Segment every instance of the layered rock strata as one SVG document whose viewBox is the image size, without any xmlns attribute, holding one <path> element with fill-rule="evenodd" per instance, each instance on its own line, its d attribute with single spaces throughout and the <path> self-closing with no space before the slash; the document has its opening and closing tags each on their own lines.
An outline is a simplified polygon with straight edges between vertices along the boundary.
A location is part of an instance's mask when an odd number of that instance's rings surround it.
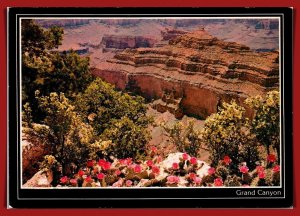
<svg viewBox="0 0 300 216">
<path fill-rule="evenodd" d="M 250 96 L 260 95 L 272 89 L 278 89 L 279 75 L 278 52 L 259 53 L 251 51 L 249 47 L 233 42 L 226 42 L 218 39 L 208 34 L 203 28 L 174 38 L 169 41 L 169 44 L 161 47 L 149 48 L 127 49 L 115 55 L 113 59 L 98 64 L 93 70 L 94 74 L 113 84 L 115 84 L 117 88 L 124 89 L 128 87 L 128 83 L 135 83 L 131 88 L 139 89 L 141 94 L 148 99 L 158 99 L 163 97 L 166 91 L 174 91 L 174 98 L 182 98 L 180 104 L 185 114 L 190 114 L 199 116 L 204 118 L 211 114 L 216 112 L 218 107 L 222 101 L 228 101 L 235 99 L 239 104 L 243 105 L 243 101 Z"/>
<path fill-rule="evenodd" d="M 154 39 L 146 37 L 141 36 L 121 35 L 104 35 L 102 38 L 101 44 L 103 44 L 106 49 L 110 48 L 119 49 L 133 48 L 146 47 L 153 47 L 155 42 L 156 42 Z"/>
</svg>

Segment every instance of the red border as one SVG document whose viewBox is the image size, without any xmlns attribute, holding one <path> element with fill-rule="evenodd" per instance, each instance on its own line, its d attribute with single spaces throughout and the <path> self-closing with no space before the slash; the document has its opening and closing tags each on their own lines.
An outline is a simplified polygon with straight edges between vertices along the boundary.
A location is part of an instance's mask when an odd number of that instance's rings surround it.
<svg viewBox="0 0 300 216">
<path fill-rule="evenodd" d="M 300 7 L 300 1 L 296 0 L 283 0 L 279 1 L 271 0 L 213 0 L 199 2 L 199 0 L 175 0 L 169 1 L 153 0 L 149 1 L 143 0 L 111 0 L 103 2 L 96 0 L 74 0 L 70 1 L 52 0 L 33 0 L 26 2 L 23 0 L 0 0 L 1 10 L 0 19 L 1 21 L 0 26 L 1 36 L 0 45 L 0 71 L 1 75 L 0 84 L 0 96 L 1 100 L 0 105 L 0 144 L 0 168 L 1 172 L 0 177 L 0 216 L 5 215 L 31 215 L 29 216 L 42 215 L 44 216 L 65 214 L 73 216 L 87 214 L 91 215 L 95 214 L 110 215 L 137 215 L 150 216 L 159 214 L 164 215 L 168 214 L 177 215 L 200 215 L 208 214 L 225 216 L 226 215 L 236 216 L 245 215 L 273 215 L 300 215 L 299 199 L 300 191 L 296 183 L 300 181 L 300 176 L 297 165 L 300 164 L 300 157 L 298 156 L 300 149 L 300 136 L 297 132 L 300 128 L 299 116 L 300 104 L 299 96 L 300 86 L 298 83 L 300 80 L 300 65 L 299 61 L 300 57 L 300 28 L 299 24 L 300 18 L 298 11 Z M 108 209 L 104 210 L 92 209 L 79 210 L 63 209 L 24 210 L 6 209 L 6 136 L 7 132 L 6 121 L 6 95 L 7 91 L 6 74 L 6 19 L 6 7 L 32 7 L 36 7 L 40 6 L 47 7 L 104 7 L 217 7 L 295 7 L 294 38 L 294 60 L 295 60 L 293 77 L 294 81 L 293 87 L 294 87 L 293 103 L 294 115 L 294 144 L 293 148 L 294 154 L 294 179 L 295 203 L 293 209 L 235 209 L 231 210 L 227 209 Z"/>
</svg>

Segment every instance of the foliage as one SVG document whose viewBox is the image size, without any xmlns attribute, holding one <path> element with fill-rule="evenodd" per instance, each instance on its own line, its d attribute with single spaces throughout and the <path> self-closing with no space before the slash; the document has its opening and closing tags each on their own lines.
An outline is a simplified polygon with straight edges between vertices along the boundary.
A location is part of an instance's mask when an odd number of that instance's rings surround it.
<svg viewBox="0 0 300 216">
<path fill-rule="evenodd" d="M 184 125 L 180 122 L 175 123 L 172 127 L 169 127 L 164 124 L 162 125 L 165 130 L 168 134 L 171 139 L 171 140 L 176 146 L 178 151 L 182 152 L 186 152 L 191 155 L 194 156 L 199 156 L 199 150 L 201 146 L 201 142 L 200 135 L 199 131 L 195 130 L 193 121 L 189 121 L 186 127 L 185 125 Z"/>
<path fill-rule="evenodd" d="M 32 20 L 22 20 L 22 97 L 23 103 L 29 102 L 32 108 L 32 114 L 34 122 L 39 122 L 44 117 L 44 113 L 38 108 L 38 103 L 35 98 L 34 91 L 39 90 L 42 95 L 48 95 L 52 92 L 64 92 L 68 98 L 74 97 L 78 92 L 83 90 L 93 79 L 92 75 L 89 72 L 89 57 L 81 57 L 73 51 L 61 53 L 51 50 L 61 45 L 62 38 L 63 36 L 63 29 L 59 27 L 53 27 L 49 29 L 44 29 L 38 25 Z"/>
<path fill-rule="evenodd" d="M 134 97 L 129 95 L 125 93 L 119 92 L 114 89 L 114 86 L 101 80 L 99 77 L 88 86 L 84 92 L 79 94 L 76 99 L 76 105 L 77 109 L 82 115 L 87 117 L 87 121 L 93 126 L 98 134 L 101 134 L 106 128 L 110 127 L 112 121 L 116 119 L 121 119 L 122 117 L 126 117 L 131 120 L 136 124 L 142 126 L 146 126 L 149 124 L 150 120 L 146 115 L 147 108 L 142 97 L 138 96 Z"/>
<path fill-rule="evenodd" d="M 160 156 L 154 155 L 148 160 L 144 160 L 135 164 L 131 158 L 120 159 L 116 158 L 111 162 L 104 159 L 94 160 L 90 160 L 74 174 L 64 176 L 60 178 L 58 187 L 238 187 L 261 186 L 280 186 L 280 167 L 276 161 L 272 162 L 269 167 L 261 166 L 257 166 L 251 170 L 243 163 L 237 165 L 240 169 L 236 172 L 231 171 L 233 161 L 226 155 L 215 168 L 210 167 L 202 161 L 185 153 L 177 153 L 171 154 L 163 160 L 159 159 Z"/>
<path fill-rule="evenodd" d="M 258 156 L 257 147 L 254 137 L 250 132 L 249 120 L 245 116 L 245 109 L 237 104 L 234 100 L 230 103 L 224 102 L 222 108 L 221 106 L 217 113 L 213 114 L 206 119 L 204 127 L 201 133 L 203 142 L 207 145 L 208 150 L 209 150 L 212 163 L 213 166 L 216 166 L 221 159 L 227 154 L 233 161 L 235 171 L 238 169 L 237 165 L 244 161 L 254 167 L 255 162 L 259 160 Z"/>
<path fill-rule="evenodd" d="M 146 128 L 152 122 L 150 118 L 146 116 L 146 106 L 143 98 L 138 96 L 134 97 L 124 93 L 116 91 L 113 85 L 107 83 L 98 78 L 92 82 L 83 93 L 78 94 L 76 98 L 75 103 L 77 110 L 94 129 L 95 134 L 99 136 L 104 140 L 109 141 L 111 139 L 112 143 L 105 153 L 120 157 L 131 157 L 135 158 L 143 154 L 145 146 L 149 139 L 149 133 Z"/>
<path fill-rule="evenodd" d="M 245 103 L 255 110 L 254 118 L 251 123 L 252 127 L 251 128 L 251 132 L 255 134 L 259 142 L 264 145 L 269 153 L 271 146 L 277 150 L 277 154 L 280 155 L 279 149 L 280 143 L 280 122 L 279 91 L 270 91 L 264 98 L 260 96 L 252 97 L 247 99 Z"/>
<path fill-rule="evenodd" d="M 107 150 L 109 154 L 116 156 L 114 157 L 122 158 L 131 157 L 135 159 L 142 158 L 145 153 L 145 147 L 149 140 L 150 136 L 148 131 L 142 126 L 136 124 L 131 120 L 127 117 L 123 117 L 122 119 L 116 120 L 111 121 L 111 126 L 104 130 L 103 134 L 101 135 L 102 139 L 107 140 L 111 140 L 113 144 L 110 145 Z"/>
<path fill-rule="evenodd" d="M 36 97 L 39 103 L 40 108 L 47 114 L 43 122 L 45 124 L 49 127 L 50 133 L 48 140 L 53 146 L 53 154 L 58 161 L 62 164 L 63 172 L 67 172 L 68 169 L 67 166 L 72 163 L 76 165 L 81 165 L 88 156 L 89 154 L 89 145 L 94 142 L 95 136 L 94 138 L 93 128 L 89 125 L 83 122 L 81 118 L 74 110 L 74 106 L 70 104 L 69 100 L 65 97 L 63 93 L 58 94 L 56 93 L 52 93 L 48 96 L 40 96 L 38 90 L 36 93 Z"/>
</svg>

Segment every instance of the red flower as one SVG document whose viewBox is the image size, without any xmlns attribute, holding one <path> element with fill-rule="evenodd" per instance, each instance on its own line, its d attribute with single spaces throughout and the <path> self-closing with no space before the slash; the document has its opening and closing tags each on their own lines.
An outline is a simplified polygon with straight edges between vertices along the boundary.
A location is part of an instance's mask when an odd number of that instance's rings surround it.
<svg viewBox="0 0 300 216">
<path fill-rule="evenodd" d="M 201 178 L 199 177 L 194 177 L 193 180 L 196 185 L 199 185 L 201 182 Z"/>
<path fill-rule="evenodd" d="M 87 183 L 91 183 L 92 181 L 92 180 L 91 176 L 89 176 L 85 178 L 85 180 Z"/>
<path fill-rule="evenodd" d="M 196 176 L 197 177 L 195 173 L 189 173 L 189 178 L 193 180 Z"/>
<path fill-rule="evenodd" d="M 179 169 L 179 164 L 177 163 L 173 163 L 172 166 L 173 169 L 175 170 Z"/>
<path fill-rule="evenodd" d="M 70 179 L 70 183 L 73 185 L 76 185 L 77 184 L 77 180 L 75 179 Z"/>
<path fill-rule="evenodd" d="M 80 170 L 79 169 L 78 175 L 81 177 L 84 175 L 84 171 Z"/>
<path fill-rule="evenodd" d="M 115 175 L 119 176 L 121 173 L 121 172 L 118 168 L 115 172 Z"/>
<path fill-rule="evenodd" d="M 122 165 L 126 165 L 127 166 L 131 164 L 132 162 L 132 158 L 128 158 L 124 159 L 121 159 L 119 160 L 121 164 Z"/>
<path fill-rule="evenodd" d="M 102 167 L 106 162 L 107 161 L 103 159 L 99 159 L 98 164 L 98 165 Z"/>
<path fill-rule="evenodd" d="M 224 156 L 223 162 L 227 165 L 228 165 L 232 162 L 231 161 L 230 157 L 226 155 L 227 156 Z"/>
<path fill-rule="evenodd" d="M 106 160 L 101 159 L 98 161 L 99 167 L 100 165 L 103 170 L 107 170 L 110 169 L 111 165 L 111 163 L 106 161 Z"/>
<path fill-rule="evenodd" d="M 223 180 L 220 178 L 216 178 L 214 181 L 214 186 L 223 186 Z"/>
<path fill-rule="evenodd" d="M 133 182 L 131 180 L 127 180 L 125 183 L 127 187 L 133 186 L 132 185 Z"/>
<path fill-rule="evenodd" d="M 150 167 L 154 166 L 153 165 L 153 161 L 152 160 L 149 160 L 145 163 Z"/>
<path fill-rule="evenodd" d="M 62 184 L 66 184 L 68 180 L 68 177 L 66 176 L 64 176 L 60 178 L 60 181 Z"/>
<path fill-rule="evenodd" d="M 151 146 L 150 150 L 152 151 L 150 152 L 156 153 L 157 152 L 157 148 L 155 146 Z"/>
<path fill-rule="evenodd" d="M 197 158 L 193 157 L 190 158 L 190 163 L 193 165 L 197 164 Z"/>
<path fill-rule="evenodd" d="M 159 175 L 160 171 L 160 169 L 156 166 L 152 166 L 152 171 L 155 175 Z"/>
<path fill-rule="evenodd" d="M 213 175 L 215 172 L 215 168 L 211 167 L 208 169 L 208 174 L 211 175 Z"/>
<path fill-rule="evenodd" d="M 273 172 L 279 172 L 280 170 L 280 166 L 279 165 L 275 165 L 273 168 Z"/>
<path fill-rule="evenodd" d="M 134 166 L 134 172 L 137 173 L 141 173 L 142 171 L 142 167 L 141 166 L 137 164 L 137 165 Z"/>
<path fill-rule="evenodd" d="M 105 178 L 105 175 L 103 173 L 99 173 L 97 176 L 98 179 L 101 180 Z"/>
<path fill-rule="evenodd" d="M 249 168 L 246 166 L 244 165 L 240 167 L 240 172 L 242 172 L 244 174 L 248 173 Z"/>
<path fill-rule="evenodd" d="M 275 162 L 276 160 L 276 156 L 273 154 L 269 154 L 267 157 L 267 161 L 271 162 Z"/>
<path fill-rule="evenodd" d="M 188 160 L 189 156 L 187 153 L 183 153 L 182 156 L 183 160 Z"/>
<path fill-rule="evenodd" d="M 260 172 L 259 171 L 258 176 L 260 179 L 264 179 L 265 177 L 265 172 Z"/>
<path fill-rule="evenodd" d="M 256 169 L 258 173 L 263 172 L 264 172 L 264 169 L 266 169 L 262 166 L 256 166 Z"/>
<path fill-rule="evenodd" d="M 91 167 L 90 168 L 94 166 L 94 161 L 93 160 L 89 160 L 88 162 L 87 160 L 87 167 Z"/>
<path fill-rule="evenodd" d="M 179 181 L 179 177 L 175 176 L 168 176 L 167 179 L 167 183 L 172 184 L 177 184 Z"/>
</svg>

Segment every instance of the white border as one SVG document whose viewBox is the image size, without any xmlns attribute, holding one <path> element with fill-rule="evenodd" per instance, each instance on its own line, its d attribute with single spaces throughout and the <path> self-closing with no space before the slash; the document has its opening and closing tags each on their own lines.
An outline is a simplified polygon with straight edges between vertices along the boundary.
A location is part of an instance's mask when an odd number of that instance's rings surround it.
<svg viewBox="0 0 300 216">
<path fill-rule="evenodd" d="M 64 19 L 88 19 L 92 20 L 107 19 L 236 19 L 240 20 L 247 19 L 277 19 L 279 23 L 279 81 L 280 103 L 281 101 L 281 91 L 283 91 L 280 80 L 281 80 L 281 52 L 282 54 L 281 45 L 281 34 L 283 35 L 284 27 L 281 32 L 281 21 L 283 25 L 284 14 L 273 13 L 269 13 L 266 15 L 274 15 L 271 17 L 261 17 L 257 16 L 251 17 L 208 17 L 213 15 L 217 16 L 221 14 L 169 14 L 168 15 L 175 15 L 172 17 L 155 17 L 152 15 L 163 15 L 161 14 L 149 14 L 145 17 L 117 17 L 121 15 L 119 14 L 80 14 L 82 16 L 86 15 L 90 16 L 94 15 L 98 17 L 48 17 L 43 16 L 34 14 L 16 14 L 16 20 L 20 19 L 19 20 L 19 26 L 20 27 L 16 26 L 16 31 L 21 29 L 21 20 L 24 19 L 53 19 L 57 20 Z M 285 180 L 284 183 L 284 197 L 261 197 L 257 196 L 253 197 L 243 197 L 239 196 L 235 197 L 199 198 L 138 198 L 137 199 L 244 199 L 260 199 L 285 198 Z M 33 187 L 29 188 L 23 188 L 21 183 L 22 181 L 22 170 L 20 169 L 21 178 L 19 182 L 21 186 L 20 189 L 38 189 L 36 190 L 51 189 L 65 190 L 72 189 L 116 189 L 114 188 L 107 188 L 83 187 L 85 188 L 78 187 L 70 188 L 66 187 L 58 188 L 51 188 L 45 187 L 37 188 Z M 183 187 L 139 187 L 123 188 L 119 188 L 120 189 L 178 189 L 182 190 L 187 188 Z M 281 106 L 280 109 L 280 142 L 281 140 L 280 149 L 281 154 L 280 156 L 282 159 L 282 128 L 281 128 L 282 115 Z M 283 187 L 281 186 L 273 186 L 269 187 L 261 186 L 255 187 L 247 187 L 247 189 L 262 189 L 267 188 L 278 189 Z M 123 199 L 135 199 L 137 198 L 83 198 L 86 199 L 95 199 L 99 200 L 104 199 L 118 200 Z M 59 16 L 57 15 L 78 16 L 79 14 L 42 14 L 44 15 Z M 217 189 L 240 189 L 244 189 L 244 187 L 218 187 Z M 215 187 L 186 187 L 193 189 L 216 189 Z M 78 198 L 36 198 L 36 199 L 63 199 L 69 200 L 76 199 Z M 21 40 L 19 42 L 19 63 L 21 66 Z M 20 90 L 20 113 L 22 109 L 22 96 L 21 87 Z M 20 133 L 19 140 L 21 144 L 22 138 L 22 126 L 20 123 Z M 244 15 L 258 15 L 258 13 L 253 14 L 222 14 L 223 15 Z M 142 15 L 146 15 L 144 14 L 121 14 L 122 16 L 131 15 L 137 16 Z M 282 185 L 282 171 L 280 171 L 280 181 Z M 18 162 L 17 166 L 22 165 L 22 157 L 20 157 L 21 163 Z M 106 16 L 104 15 L 116 16 L 114 17 L 100 17 L 98 16 Z M 19 39 L 21 39 L 21 35 L 21 31 L 19 31 Z M 20 85 L 22 85 L 21 75 L 20 76 Z M 22 150 L 22 146 L 20 143 L 20 153 Z M 22 15 L 25 17 L 19 18 L 18 16 Z M 20 66 L 20 74 L 22 73 L 22 69 Z M 279 104 L 283 106 L 283 110 L 285 106 L 281 103 Z M 285 156 L 284 158 L 284 169 L 285 167 Z M 34 200 L 35 198 L 28 198 L 30 200 Z M 20 116 L 20 121 L 22 121 L 22 116 Z M 198 15 L 195 17 L 190 15 Z M 189 16 L 187 17 L 179 17 L 181 16 Z M 285 55 L 282 55 L 283 60 Z M 18 198 L 21 199 L 28 199 L 26 198 Z M 205 17 L 198 17 L 200 16 L 207 16 Z M 284 80 L 284 74 L 283 75 L 283 82 Z M 34 17 L 29 16 L 34 15 Z M 279 167 L 282 169 L 282 166 Z M 8 30 L 8 24 L 7 27 Z"/>
</svg>

